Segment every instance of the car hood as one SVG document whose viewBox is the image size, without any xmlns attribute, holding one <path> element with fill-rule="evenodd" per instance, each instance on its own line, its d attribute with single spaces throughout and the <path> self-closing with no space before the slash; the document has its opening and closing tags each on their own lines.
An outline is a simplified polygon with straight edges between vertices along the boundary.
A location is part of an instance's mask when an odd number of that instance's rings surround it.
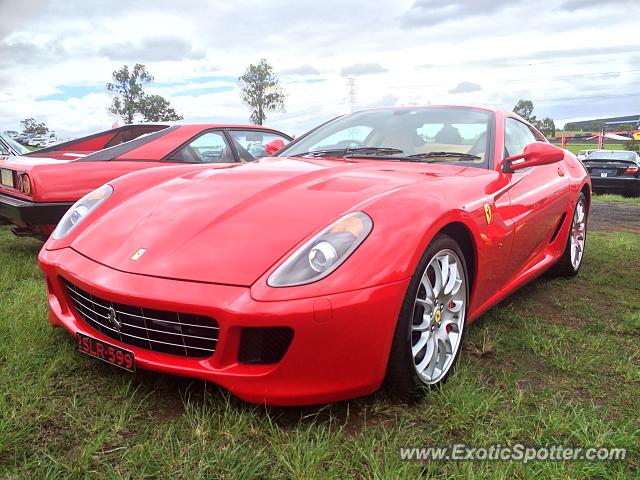
<svg viewBox="0 0 640 480">
<path fill-rule="evenodd" d="M 260 162 L 229 168 L 197 169 L 146 188 L 142 192 L 122 200 L 117 199 L 118 183 L 114 185 L 113 207 L 85 228 L 72 243 L 72 248 L 95 261 L 118 270 L 132 273 L 185 280 L 244 286 L 250 286 L 276 262 L 304 240 L 347 212 L 365 208 L 366 203 L 372 199 L 406 185 L 418 182 L 434 182 L 460 173 L 465 167 L 455 167 L 375 161 L 363 162 L 287 159 L 264 159 Z M 144 253 L 135 261 L 131 258 L 142 249 Z"/>
</svg>

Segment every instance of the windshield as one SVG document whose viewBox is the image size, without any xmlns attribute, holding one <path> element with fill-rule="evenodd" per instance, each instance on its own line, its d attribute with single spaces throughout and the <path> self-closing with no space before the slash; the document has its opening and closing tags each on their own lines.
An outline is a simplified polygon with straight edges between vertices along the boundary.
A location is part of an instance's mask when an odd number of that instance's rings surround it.
<svg viewBox="0 0 640 480">
<path fill-rule="evenodd" d="M 0 137 L 2 137 L 2 140 L 12 148 L 20 154 L 25 154 L 30 152 L 31 151 L 19 143 L 17 142 L 7 135 L 1 132 L 0 133 Z"/>
<path fill-rule="evenodd" d="M 627 151 L 597 151 L 590 154 L 586 159 L 591 161 L 596 160 L 615 160 L 632 161 L 636 160 L 636 156 L 635 152 Z"/>
<path fill-rule="evenodd" d="M 413 109 L 409 108 L 383 109 L 357 112 L 329 122 L 279 152 L 277 156 L 321 156 L 313 153 L 327 150 L 325 157 L 331 157 L 338 150 L 345 150 L 341 156 L 362 157 L 371 158 L 375 154 L 386 159 L 393 157 L 402 160 L 410 156 L 419 157 L 430 162 L 457 163 L 466 163 L 480 166 L 487 163 L 486 159 L 489 143 L 487 134 L 492 117 L 490 112 L 477 109 L 461 107 L 423 107 Z"/>
</svg>

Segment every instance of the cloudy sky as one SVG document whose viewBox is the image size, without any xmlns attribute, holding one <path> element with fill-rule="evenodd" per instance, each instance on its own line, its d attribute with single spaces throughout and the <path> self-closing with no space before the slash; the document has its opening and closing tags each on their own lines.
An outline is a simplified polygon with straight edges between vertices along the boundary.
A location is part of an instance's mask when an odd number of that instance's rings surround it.
<svg viewBox="0 0 640 480">
<path fill-rule="evenodd" d="M 638 33 L 638 0 L 562 0 L 533 2 L 521 0 L 324 0 L 320 1 L 266 0 L 161 0 L 117 1 L 68 0 L 62 1 L 0 0 L 0 129 L 18 130 L 20 119 L 33 116 L 64 136 L 75 136 L 109 128 L 116 118 L 106 111 L 111 99 L 104 86 L 113 71 L 125 64 L 144 63 L 156 79 L 150 92 L 164 95 L 188 122 L 248 122 L 249 112 L 239 99 L 237 80 L 247 66 L 265 57 L 274 67 L 287 94 L 286 113 L 270 114 L 267 124 L 297 135 L 325 120 L 348 111 L 347 77 L 356 78 L 357 107 L 450 103 L 488 105 L 511 109 L 519 97 L 533 100 L 537 117 L 551 116 L 561 125 L 568 120 L 640 113 L 640 37 Z"/>
</svg>

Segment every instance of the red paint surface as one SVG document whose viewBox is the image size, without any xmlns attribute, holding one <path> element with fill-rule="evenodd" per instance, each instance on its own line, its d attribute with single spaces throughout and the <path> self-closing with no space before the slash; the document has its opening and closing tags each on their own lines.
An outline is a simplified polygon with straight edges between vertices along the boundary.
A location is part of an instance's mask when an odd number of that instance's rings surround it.
<svg viewBox="0 0 640 480">
<path fill-rule="evenodd" d="M 456 222 L 471 235 L 476 258 L 467 321 L 471 321 L 521 285 L 548 269 L 564 250 L 571 221 L 565 223 L 554 241 L 549 241 L 563 212 L 570 218 L 581 188 L 590 192 L 589 178 L 582 164 L 568 151 L 562 161 L 509 173 L 502 173 L 504 118 L 511 113 L 496 111 L 493 169 L 378 160 L 271 158 L 241 166 L 184 166 L 144 171 L 113 181 L 114 195 L 65 239 L 47 242 L 39 258 L 49 283 L 50 321 L 74 333 L 79 331 L 107 341 L 73 314 L 59 278 L 65 277 L 92 294 L 115 302 L 211 316 L 221 325 L 217 352 L 208 360 L 183 358 L 123 345 L 134 351 L 139 367 L 205 379 L 219 384 L 245 400 L 284 405 L 322 403 L 368 394 L 379 388 L 383 380 L 393 333 L 408 283 L 427 245 L 439 231 Z M 298 247 L 343 214 L 360 210 L 372 217 L 374 228 L 366 240 L 335 272 L 314 284 L 286 288 L 270 288 L 265 280 Z M 282 361 L 275 366 L 239 365 L 237 357 L 241 326 L 288 326 L 294 330 L 294 340 Z M 146 254 L 135 262 L 129 259 L 139 248 L 146 248 Z M 488 224 L 483 206 L 489 203 L 494 217 Z"/>
</svg>

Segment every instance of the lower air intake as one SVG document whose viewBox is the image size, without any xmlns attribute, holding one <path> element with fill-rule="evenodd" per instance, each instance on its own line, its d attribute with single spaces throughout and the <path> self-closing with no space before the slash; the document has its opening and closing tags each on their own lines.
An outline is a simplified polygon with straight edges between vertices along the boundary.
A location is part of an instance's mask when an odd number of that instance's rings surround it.
<svg viewBox="0 0 640 480">
<path fill-rule="evenodd" d="M 242 327 L 239 355 L 238 359 L 240 363 L 251 364 L 275 364 L 282 360 L 292 341 L 294 334 L 293 330 L 288 327 L 263 327 L 259 328 L 251 327 Z"/>
</svg>

